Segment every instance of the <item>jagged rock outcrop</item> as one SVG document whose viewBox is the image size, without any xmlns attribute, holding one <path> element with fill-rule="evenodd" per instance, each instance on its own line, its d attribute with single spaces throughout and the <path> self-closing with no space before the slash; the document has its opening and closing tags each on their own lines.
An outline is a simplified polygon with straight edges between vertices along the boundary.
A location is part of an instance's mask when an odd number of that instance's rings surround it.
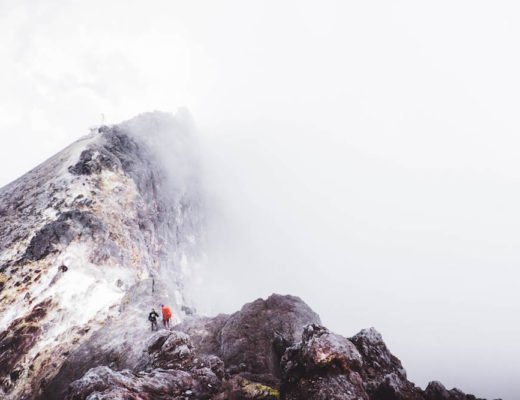
<svg viewBox="0 0 520 400">
<path fill-rule="evenodd" d="M 280 361 L 287 347 L 291 346 L 300 340 L 305 324 L 320 323 L 319 316 L 297 297 L 293 296 L 282 296 L 274 294 L 265 300 L 259 299 L 246 305 L 239 311 L 229 316 L 221 315 L 214 319 L 206 318 L 190 318 L 175 328 L 190 335 L 203 353 L 218 355 L 225 363 L 227 368 L 233 373 L 241 373 L 261 381 L 263 377 L 269 381 L 281 377 Z"/>
<path fill-rule="evenodd" d="M 296 345 L 287 349 L 282 360 L 283 379 L 282 390 L 283 397 L 288 400 L 309 399 L 324 400 L 328 399 L 343 400 L 369 400 L 363 386 L 363 382 L 359 373 L 363 364 L 362 357 L 352 342 L 345 338 L 330 332 L 324 327 L 315 324 L 306 326 L 301 341 Z"/>
<path fill-rule="evenodd" d="M 350 339 L 335 334 L 319 324 L 319 317 L 298 297 L 273 295 L 266 300 L 259 299 L 244 306 L 242 310 L 229 316 L 221 315 L 214 318 L 193 317 L 171 330 L 163 330 L 152 335 L 147 344 L 147 352 L 135 370 L 115 371 L 103 366 L 92 369 L 83 377 L 70 385 L 67 400 L 124 399 L 177 399 L 252 400 L 256 399 L 317 400 L 475 400 L 474 396 L 464 394 L 457 389 L 447 390 L 439 383 L 433 381 L 424 392 L 408 380 L 400 362 L 387 348 L 380 334 L 373 328 L 363 330 Z M 242 352 L 242 357 L 235 357 L 238 351 Z M 226 334 L 231 326 L 233 335 Z M 229 348 L 241 349 L 230 352 Z"/>
<path fill-rule="evenodd" d="M 363 367 L 360 371 L 367 393 L 374 399 L 403 400 L 422 398 L 421 390 L 412 383 L 407 380 L 406 372 L 401 363 L 388 349 L 381 335 L 373 328 L 363 330 L 349 340 L 359 349 L 364 362 Z"/>
</svg>

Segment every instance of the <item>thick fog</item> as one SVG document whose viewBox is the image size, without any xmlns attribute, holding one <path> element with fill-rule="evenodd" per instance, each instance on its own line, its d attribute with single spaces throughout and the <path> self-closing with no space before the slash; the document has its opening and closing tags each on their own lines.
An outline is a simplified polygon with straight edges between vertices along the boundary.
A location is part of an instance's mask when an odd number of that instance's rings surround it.
<svg viewBox="0 0 520 400">
<path fill-rule="evenodd" d="M 320 314 L 325 325 L 342 334 L 351 335 L 364 327 L 375 326 L 405 366 L 411 380 L 422 386 L 434 379 L 483 397 L 513 399 L 519 395 L 520 347 L 520 297 L 518 291 L 520 252 L 520 165 L 519 150 L 520 68 L 520 7 L 516 2 L 452 1 L 423 2 L 271 1 L 60 1 L 34 1 L 0 2 L 0 187 L 86 133 L 92 125 L 119 122 L 144 111 L 189 109 L 197 126 L 206 181 L 209 224 L 207 260 L 192 293 L 204 313 L 231 312 L 247 301 L 276 292 L 297 294 Z"/>
</svg>

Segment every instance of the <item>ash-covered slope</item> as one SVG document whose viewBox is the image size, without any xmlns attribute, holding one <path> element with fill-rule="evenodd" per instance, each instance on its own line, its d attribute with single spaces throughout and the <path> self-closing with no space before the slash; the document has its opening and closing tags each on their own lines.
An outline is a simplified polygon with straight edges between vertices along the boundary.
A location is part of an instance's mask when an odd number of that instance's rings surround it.
<svg viewBox="0 0 520 400">
<path fill-rule="evenodd" d="M 188 118 L 160 113 L 148 113 L 116 126 L 105 126 L 77 142 L 0 191 L 0 399 L 14 399 L 38 397 L 61 398 L 55 394 L 70 380 L 78 378 L 94 364 L 104 362 L 113 366 L 130 367 L 137 361 L 139 344 L 147 338 L 147 325 L 142 316 L 143 311 L 166 301 L 180 316 L 186 303 L 182 285 L 190 268 L 196 264 L 203 220 L 200 204 L 196 151 Z"/>
</svg>

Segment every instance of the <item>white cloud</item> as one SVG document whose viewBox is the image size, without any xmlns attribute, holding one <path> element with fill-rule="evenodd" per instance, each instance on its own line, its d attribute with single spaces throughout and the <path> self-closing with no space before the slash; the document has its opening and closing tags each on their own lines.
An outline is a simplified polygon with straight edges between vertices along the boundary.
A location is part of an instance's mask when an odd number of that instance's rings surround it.
<svg viewBox="0 0 520 400">
<path fill-rule="evenodd" d="M 484 396 L 511 398 L 520 390 L 512 374 L 520 369 L 520 346 L 515 344 L 520 326 L 514 318 L 520 306 L 516 292 L 518 247 L 520 161 L 517 156 L 519 124 L 520 56 L 516 50 L 519 35 L 518 4 L 506 1 L 496 4 L 480 1 L 420 3 L 415 2 L 201 1 L 48 1 L 25 1 L 0 3 L 0 186 L 7 183 L 83 134 L 105 114 L 109 122 L 117 122 L 144 111 L 188 106 L 201 128 L 221 217 L 219 235 L 230 239 L 215 247 L 206 292 L 215 294 L 212 302 L 225 309 L 237 308 L 241 302 L 272 291 L 293 292 L 308 300 L 331 326 L 345 335 L 370 324 L 378 327 L 396 353 L 402 357 L 412 379 L 422 384 L 430 377 Z"/>
</svg>

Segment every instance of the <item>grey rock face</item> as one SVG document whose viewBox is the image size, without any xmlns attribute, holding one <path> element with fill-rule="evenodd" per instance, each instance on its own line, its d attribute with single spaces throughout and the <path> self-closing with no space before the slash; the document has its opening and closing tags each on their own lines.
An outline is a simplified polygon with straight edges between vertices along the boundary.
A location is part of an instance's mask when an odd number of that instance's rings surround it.
<svg viewBox="0 0 520 400">
<path fill-rule="evenodd" d="M 281 357 L 286 348 L 297 342 L 301 337 L 304 325 L 320 322 L 319 316 L 315 313 L 299 298 L 292 296 L 273 295 L 264 301 L 260 299 L 245 305 L 240 312 L 231 315 L 222 328 L 220 335 L 220 349 L 219 354 L 226 364 L 256 374 L 263 374 L 280 375 L 279 366 Z"/>
<path fill-rule="evenodd" d="M 267 300 L 259 299 L 245 305 L 240 311 L 228 316 L 221 315 L 213 319 L 203 319 L 193 318 L 174 328 L 188 333 L 203 352 L 219 356 L 225 363 L 227 368 L 233 373 L 246 373 L 258 376 L 264 375 L 270 380 L 281 377 L 280 360 L 287 347 L 291 346 L 300 340 L 305 325 L 320 322 L 319 316 L 313 311 L 298 297 L 273 294 Z"/>
</svg>

